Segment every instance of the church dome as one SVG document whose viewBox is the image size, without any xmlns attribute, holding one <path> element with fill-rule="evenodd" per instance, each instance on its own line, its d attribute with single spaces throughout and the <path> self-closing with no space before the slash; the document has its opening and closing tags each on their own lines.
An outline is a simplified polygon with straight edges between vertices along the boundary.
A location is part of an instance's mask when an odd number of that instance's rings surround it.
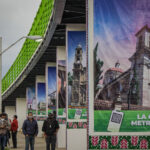
<svg viewBox="0 0 150 150">
<path fill-rule="evenodd" d="M 78 44 L 77 48 L 82 48 L 81 44 Z"/>
<path fill-rule="evenodd" d="M 111 82 L 121 75 L 123 72 L 123 71 L 120 67 L 119 69 L 120 64 L 118 61 L 115 65 L 115 67 L 110 68 L 105 72 L 104 77 L 104 82 L 103 82 L 105 85 Z"/>
</svg>

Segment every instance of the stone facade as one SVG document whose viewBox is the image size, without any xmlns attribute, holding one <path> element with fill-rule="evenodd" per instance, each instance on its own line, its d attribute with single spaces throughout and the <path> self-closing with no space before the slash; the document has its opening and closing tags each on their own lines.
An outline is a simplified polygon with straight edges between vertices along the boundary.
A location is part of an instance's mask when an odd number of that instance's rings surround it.
<svg viewBox="0 0 150 150">
<path fill-rule="evenodd" d="M 141 30 L 136 33 L 137 40 L 135 53 L 129 59 L 131 63 L 130 67 L 127 71 L 123 72 L 121 68 L 119 68 L 119 62 L 117 62 L 114 68 L 109 69 L 105 72 L 104 77 L 103 87 L 99 92 L 98 100 L 99 99 L 113 101 L 115 102 L 119 92 L 121 100 L 124 103 L 128 103 L 128 105 L 135 105 L 139 106 L 148 107 L 150 108 L 150 28 L 147 27 L 149 26 L 144 26 Z"/>
<path fill-rule="evenodd" d="M 54 92 L 49 94 L 48 97 L 48 107 L 55 106 L 56 104 L 56 91 L 54 91 Z"/>
<path fill-rule="evenodd" d="M 83 67 L 82 63 L 83 57 L 83 53 L 82 46 L 80 45 L 78 45 L 75 51 L 75 58 L 73 66 L 73 74 L 72 89 L 71 94 L 72 92 L 71 106 L 85 106 L 86 102 L 86 69 L 87 68 Z"/>
<path fill-rule="evenodd" d="M 113 101 L 107 100 L 103 101 L 105 100 L 96 100 L 94 103 L 94 110 L 110 110 L 114 109 L 115 105 L 115 102 Z M 138 105 L 130 104 L 130 109 L 133 110 L 150 110 L 150 107 L 142 106 Z M 122 103 L 121 106 L 121 110 L 128 110 L 128 104 L 126 103 Z"/>
</svg>

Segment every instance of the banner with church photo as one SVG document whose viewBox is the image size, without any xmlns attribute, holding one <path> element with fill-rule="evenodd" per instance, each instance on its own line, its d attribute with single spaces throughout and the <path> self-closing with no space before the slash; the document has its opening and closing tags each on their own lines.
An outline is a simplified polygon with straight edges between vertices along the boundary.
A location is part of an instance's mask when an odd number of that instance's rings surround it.
<svg viewBox="0 0 150 150">
<path fill-rule="evenodd" d="M 47 82 L 46 86 L 47 84 L 46 88 L 47 92 L 46 91 L 47 95 L 46 93 L 47 97 L 47 102 L 48 114 L 54 111 L 56 111 L 56 99 L 57 95 L 56 91 L 57 87 L 56 80 L 56 63 L 55 65 L 51 65 L 51 62 L 50 65 L 47 65 L 46 72 L 46 84 Z"/>
<path fill-rule="evenodd" d="M 59 116 L 64 117 L 66 117 L 66 60 L 57 60 L 57 69 L 58 67 L 57 72 L 57 92 L 58 96 L 57 94 L 58 102 L 58 116 L 61 117 Z"/>
<path fill-rule="evenodd" d="M 27 115 L 30 111 L 31 112 L 34 114 L 32 115 L 36 115 L 37 105 L 37 103 L 35 95 L 35 87 L 27 87 L 26 91 L 26 95 L 27 107 Z"/>
<path fill-rule="evenodd" d="M 150 1 L 146 0 L 145 1 L 135 0 L 124 0 L 126 1 L 118 0 L 89 0 L 89 32 L 88 36 L 89 40 L 88 61 L 89 67 L 89 117 L 91 122 L 93 122 L 91 132 L 94 128 L 94 132 L 144 132 L 150 131 L 150 58 Z M 92 120 L 94 117 L 94 123 Z"/>
<path fill-rule="evenodd" d="M 37 90 L 36 88 L 37 92 L 37 115 L 40 116 L 46 116 L 46 84 L 42 82 L 37 82 L 36 84 L 37 88 L 36 86 Z"/>
<path fill-rule="evenodd" d="M 87 118 L 86 105 L 86 64 L 86 32 L 84 31 L 68 31 L 67 34 L 67 69 L 68 87 L 67 91 L 68 105 L 68 119 L 85 119 Z"/>
</svg>

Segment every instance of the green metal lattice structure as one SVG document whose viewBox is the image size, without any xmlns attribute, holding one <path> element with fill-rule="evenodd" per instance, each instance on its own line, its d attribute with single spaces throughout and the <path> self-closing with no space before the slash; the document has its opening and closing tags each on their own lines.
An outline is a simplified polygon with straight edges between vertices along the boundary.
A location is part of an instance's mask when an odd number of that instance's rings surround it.
<svg viewBox="0 0 150 150">
<path fill-rule="evenodd" d="M 29 39 L 26 39 L 16 59 L 4 77 L 3 76 L 2 83 L 2 94 L 6 92 L 9 88 L 17 79 L 21 74 L 24 69 L 27 66 L 31 59 L 34 54 L 40 45 L 41 44 Z M 50 18 L 53 12 L 54 4 L 54 0 L 42 0 L 39 8 L 35 18 L 34 19 L 33 23 L 28 35 L 41 35 L 39 36 L 45 37 L 45 33 L 46 33 Z"/>
</svg>

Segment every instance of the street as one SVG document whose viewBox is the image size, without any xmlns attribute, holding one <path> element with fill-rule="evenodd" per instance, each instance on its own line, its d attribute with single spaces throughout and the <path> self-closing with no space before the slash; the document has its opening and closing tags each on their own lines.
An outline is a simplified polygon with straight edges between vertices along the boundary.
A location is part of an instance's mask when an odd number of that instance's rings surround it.
<svg viewBox="0 0 150 150">
<path fill-rule="evenodd" d="M 25 148 L 25 142 L 24 135 L 19 132 L 18 133 L 17 137 L 18 143 L 18 148 L 17 149 L 9 148 L 12 150 L 24 150 Z M 40 138 L 38 136 L 35 140 L 35 150 L 46 150 L 46 146 L 44 138 Z M 10 147 L 12 147 L 12 139 L 10 139 Z M 55 149 L 58 150 L 67 150 L 65 149 Z"/>
</svg>

